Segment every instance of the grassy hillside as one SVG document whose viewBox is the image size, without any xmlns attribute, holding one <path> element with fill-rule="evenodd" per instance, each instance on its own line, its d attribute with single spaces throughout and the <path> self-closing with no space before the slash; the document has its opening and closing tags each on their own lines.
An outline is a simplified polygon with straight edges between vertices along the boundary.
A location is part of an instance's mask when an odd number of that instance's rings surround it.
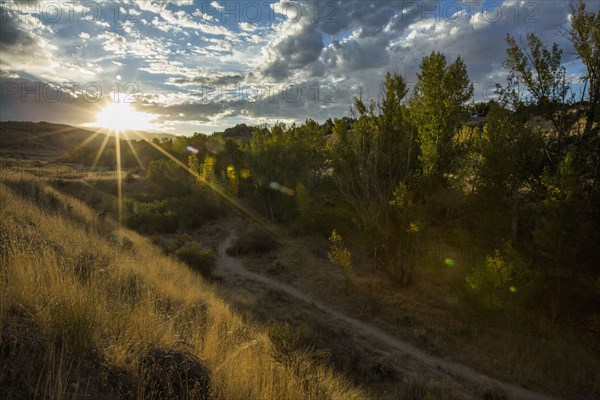
<svg viewBox="0 0 600 400">
<path fill-rule="evenodd" d="M 86 160 L 89 165 L 100 148 L 105 149 L 106 143 L 110 149 L 114 144 L 114 140 L 109 139 L 114 136 L 114 132 L 106 131 L 98 131 L 94 129 L 85 129 L 68 125 L 43 122 L 15 121 L 0 121 L 0 156 L 16 158 L 43 160 L 81 161 L 83 156 L 86 152 L 92 153 L 92 158 Z M 174 135 L 159 133 L 150 133 L 142 131 L 126 133 L 127 137 L 138 139 L 142 138 L 149 141 L 155 139 L 176 139 Z M 114 164 L 114 158 L 110 160 Z"/>
<path fill-rule="evenodd" d="M 161 251 L 145 239 L 131 231 L 119 228 L 109 220 L 100 220 L 95 212 L 77 200 L 58 193 L 44 182 L 29 176 L 0 183 L 0 255 L 1 259 L 0 328 L 0 398 L 115 398 L 314 399 L 331 398 L 348 399 L 369 397 L 326 368 L 314 364 L 304 353 L 282 358 L 265 334 L 243 322 L 215 293 L 212 287 L 184 265 L 164 256 Z"/>
<path fill-rule="evenodd" d="M 0 125 L 0 154 L 13 156 L 30 157 L 34 156 L 39 157 L 53 158 L 61 156 L 81 143 L 94 134 L 94 132 L 87 130 L 61 124 L 54 124 L 42 122 L 37 123 L 25 122 L 3 121 Z M 89 144 L 98 149 L 103 140 L 103 135 L 99 135 Z"/>
</svg>

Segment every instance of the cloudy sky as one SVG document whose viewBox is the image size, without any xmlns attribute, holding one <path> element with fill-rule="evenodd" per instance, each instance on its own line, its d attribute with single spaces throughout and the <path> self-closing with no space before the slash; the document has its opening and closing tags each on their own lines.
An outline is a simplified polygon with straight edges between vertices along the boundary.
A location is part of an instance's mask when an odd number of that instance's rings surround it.
<svg viewBox="0 0 600 400">
<path fill-rule="evenodd" d="M 380 83 L 386 71 L 402 73 L 408 82 L 414 82 L 421 58 L 435 50 L 444 52 L 450 60 L 460 55 L 466 62 L 471 80 L 475 83 L 475 100 L 490 99 L 495 83 L 503 83 L 505 75 L 501 65 L 505 52 L 506 32 L 520 38 L 533 31 L 547 44 L 558 42 L 564 50 L 564 62 L 571 79 L 576 80 L 583 70 L 560 31 L 569 25 L 567 2 L 546 0 L 524 1 L 505 0 L 393 1 L 376 0 L 312 1 L 202 1 L 198 0 L 94 2 L 56 1 L 3 1 L 1 5 L 0 44 L 1 120 L 40 120 L 90 126 L 97 122 L 99 113 L 110 103 L 126 103 L 144 117 L 145 129 L 184 134 L 197 131 L 209 133 L 240 123 L 301 122 L 310 117 L 319 121 L 347 115 L 353 97 L 376 98 L 380 95 Z M 589 1 L 588 6 L 591 11 L 598 11 L 597 2 Z"/>
</svg>

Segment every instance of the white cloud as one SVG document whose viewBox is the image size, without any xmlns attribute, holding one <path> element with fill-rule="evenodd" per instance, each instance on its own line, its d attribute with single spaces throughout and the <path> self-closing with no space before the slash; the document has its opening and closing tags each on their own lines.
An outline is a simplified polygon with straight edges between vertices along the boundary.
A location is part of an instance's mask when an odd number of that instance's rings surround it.
<svg viewBox="0 0 600 400">
<path fill-rule="evenodd" d="M 216 1 L 213 1 L 210 3 L 211 7 L 212 7 L 217 10 L 222 11 L 225 9 L 224 6 L 223 6 Z"/>
<path fill-rule="evenodd" d="M 104 40 L 103 49 L 108 52 L 118 55 L 124 55 L 127 50 L 127 42 L 125 37 L 113 32 L 106 32 L 98 36 L 99 38 Z"/>
<path fill-rule="evenodd" d="M 239 26 L 242 31 L 249 32 L 253 32 L 257 30 L 258 28 L 259 27 L 255 24 L 253 24 L 246 22 L 241 22 L 239 25 Z"/>
</svg>

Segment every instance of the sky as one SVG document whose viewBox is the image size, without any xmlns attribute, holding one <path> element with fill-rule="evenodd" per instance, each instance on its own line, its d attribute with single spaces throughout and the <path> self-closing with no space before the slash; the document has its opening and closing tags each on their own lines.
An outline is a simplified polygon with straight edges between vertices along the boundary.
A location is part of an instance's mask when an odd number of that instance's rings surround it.
<svg viewBox="0 0 600 400">
<path fill-rule="evenodd" d="M 30 120 L 92 126 L 104 117 L 125 118 L 142 129 L 176 134 L 211 133 L 238 124 L 300 123 L 309 118 L 319 121 L 349 115 L 352 98 L 377 99 L 381 93 L 381 82 L 387 71 L 401 73 L 410 85 L 414 84 L 421 60 L 433 51 L 442 51 L 451 63 L 458 56 L 463 58 L 475 87 L 474 102 L 493 99 L 495 83 L 505 84 L 506 73 L 501 64 L 505 56 L 505 37 L 508 32 L 520 40 L 533 31 L 549 46 L 556 41 L 564 51 L 563 60 L 570 80 L 576 83 L 584 70 L 568 42 L 560 32 L 569 26 L 568 1 L 462 0 L 434 1 L 429 0 L 259 1 L 200 0 L 94 2 L 93 1 L 0 1 L 0 120 Z M 110 105 L 126 105 L 130 113 L 110 113 Z M 588 9 L 597 13 L 600 2 L 588 1 Z"/>
</svg>

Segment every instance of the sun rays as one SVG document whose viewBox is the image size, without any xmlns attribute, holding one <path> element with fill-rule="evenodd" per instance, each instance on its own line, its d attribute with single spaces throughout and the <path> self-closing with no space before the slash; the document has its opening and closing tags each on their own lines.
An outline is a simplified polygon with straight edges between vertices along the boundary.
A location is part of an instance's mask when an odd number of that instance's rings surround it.
<svg viewBox="0 0 600 400">
<path fill-rule="evenodd" d="M 139 130 L 147 129 L 153 116 L 133 110 L 128 104 L 116 103 L 104 107 L 97 115 L 94 125 L 98 127 L 95 132 L 68 153 L 74 153 L 88 145 L 100 135 L 104 136 L 93 161 L 94 167 L 98 164 L 104 153 L 112 135 L 115 141 L 115 160 L 117 183 L 118 217 L 119 224 L 123 222 L 123 203 L 124 199 L 122 161 L 122 139 L 126 142 L 135 160 L 143 171 L 145 168 L 132 141 L 136 139 L 143 141 L 177 164 L 196 179 L 206 184 L 211 190 L 228 203 L 256 222 L 264 229 L 271 234 L 275 234 L 279 230 L 262 216 L 229 194 L 216 183 L 202 180 L 201 176 L 158 144 L 146 138 Z M 131 138 L 132 133 L 137 138 Z"/>
<path fill-rule="evenodd" d="M 129 103 L 121 102 L 114 103 L 108 104 L 97 113 L 96 118 L 95 125 L 102 128 L 114 131 L 137 130 L 152 129 L 156 128 L 152 122 L 155 118 L 154 115 L 136 111 Z"/>
</svg>

